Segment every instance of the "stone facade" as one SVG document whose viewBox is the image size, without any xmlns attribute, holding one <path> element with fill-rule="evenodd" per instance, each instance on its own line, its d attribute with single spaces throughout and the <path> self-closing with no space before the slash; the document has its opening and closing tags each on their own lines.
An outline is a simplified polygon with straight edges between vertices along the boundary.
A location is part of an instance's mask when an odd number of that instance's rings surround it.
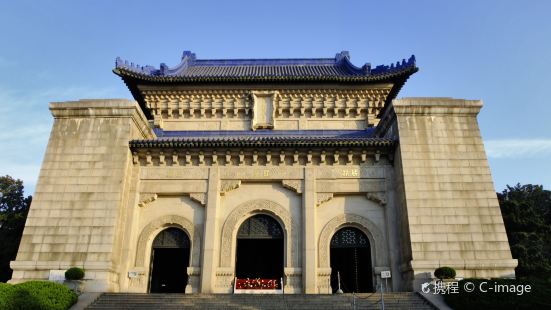
<svg viewBox="0 0 551 310">
<path fill-rule="evenodd" d="M 498 277 L 513 276 L 517 261 L 512 259 L 476 118 L 482 102 L 444 98 L 409 98 L 392 100 L 397 92 L 395 80 L 349 84 L 341 83 L 258 83 L 254 82 L 195 84 L 132 84 L 125 80 L 138 102 L 126 100 L 87 100 L 49 104 L 55 120 L 33 201 L 16 260 L 12 262 L 13 282 L 35 279 L 47 279 L 51 271 L 80 265 L 86 269 L 86 291 L 149 292 L 153 239 L 166 227 L 176 227 L 185 231 L 191 242 L 186 293 L 231 293 L 234 284 L 237 231 L 245 220 L 254 214 L 268 214 L 279 223 L 284 233 L 284 288 L 286 293 L 331 293 L 330 241 L 335 232 L 344 227 L 355 227 L 366 235 L 371 246 L 371 275 L 375 289 L 380 283 L 380 271 L 391 270 L 391 291 L 418 290 L 417 282 L 427 277 L 437 267 L 447 265 L 456 268 L 459 276 Z M 328 131 L 359 130 L 370 136 L 361 138 L 324 137 Z M 254 136 L 222 139 L 227 130 L 239 130 L 241 134 L 278 135 L 276 139 Z M 308 130 L 323 135 L 310 139 Z M 207 137 L 189 137 L 190 133 L 207 135 Z M 304 135 L 297 138 L 289 130 Z"/>
</svg>

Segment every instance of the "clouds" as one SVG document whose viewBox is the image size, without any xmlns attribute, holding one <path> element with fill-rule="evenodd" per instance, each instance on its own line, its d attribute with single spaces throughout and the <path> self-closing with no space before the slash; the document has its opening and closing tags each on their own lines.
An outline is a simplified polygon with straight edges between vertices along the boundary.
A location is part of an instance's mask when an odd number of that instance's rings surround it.
<svg viewBox="0 0 551 310">
<path fill-rule="evenodd" d="M 496 140 L 489 140 L 485 141 L 485 146 L 487 154 L 489 158 L 506 159 L 536 158 L 551 158 L 551 139 L 500 139 Z"/>
</svg>

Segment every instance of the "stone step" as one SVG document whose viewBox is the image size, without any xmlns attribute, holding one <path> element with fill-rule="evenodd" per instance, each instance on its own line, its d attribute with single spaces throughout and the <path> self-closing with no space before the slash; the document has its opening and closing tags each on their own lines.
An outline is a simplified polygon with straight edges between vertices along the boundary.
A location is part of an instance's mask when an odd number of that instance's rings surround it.
<svg viewBox="0 0 551 310">
<path fill-rule="evenodd" d="M 95 310 L 104 309 L 131 310 L 154 309 L 210 309 L 214 310 L 223 309 L 265 310 L 288 309 L 304 310 L 308 309 L 325 310 L 346 310 L 353 309 L 353 295 L 349 294 L 337 295 L 231 295 L 224 294 L 214 295 L 153 294 L 104 293 L 87 309 Z M 406 309 L 422 310 L 435 308 L 422 297 L 414 293 L 389 293 L 384 295 L 385 301 L 385 309 L 391 310 Z M 380 294 L 356 294 L 356 309 L 380 309 Z"/>
</svg>

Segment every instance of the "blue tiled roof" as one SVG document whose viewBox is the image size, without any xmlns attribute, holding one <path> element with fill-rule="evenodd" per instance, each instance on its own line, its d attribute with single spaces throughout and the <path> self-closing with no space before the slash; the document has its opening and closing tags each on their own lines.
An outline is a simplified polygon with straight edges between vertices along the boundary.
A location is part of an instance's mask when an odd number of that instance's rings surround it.
<svg viewBox="0 0 551 310">
<path fill-rule="evenodd" d="M 172 68 L 163 63 L 157 68 L 150 66 L 140 66 L 117 58 L 115 71 L 118 75 L 147 80 L 167 82 L 188 81 L 214 81 L 218 80 L 283 79 L 337 79 L 368 80 L 380 77 L 407 72 L 412 73 L 416 71 L 415 57 L 411 56 L 406 62 L 405 58 L 400 62 L 386 66 L 377 66 L 373 70 L 368 62 L 359 68 L 351 63 L 349 53 L 345 51 L 339 53 L 333 58 L 307 59 L 225 59 L 207 60 L 197 59 L 194 53 L 185 50 L 180 64 Z"/>
<path fill-rule="evenodd" d="M 395 141 L 391 139 L 373 137 L 373 130 L 369 129 L 367 130 L 317 130 L 295 131 L 257 131 L 253 132 L 239 131 L 180 131 L 176 132 L 172 131 L 156 131 L 161 135 L 158 139 L 142 140 L 132 140 L 129 144 L 132 149 L 147 148 L 208 148 L 231 147 L 259 148 L 268 147 L 304 147 L 308 148 L 317 147 L 394 147 Z"/>
<path fill-rule="evenodd" d="M 152 115 L 147 107 L 141 86 L 145 85 L 152 86 L 204 84 L 202 85 L 231 83 L 262 84 L 316 83 L 343 84 L 392 84 L 392 88 L 385 100 L 385 104 L 396 97 L 401 88 L 409 77 L 418 70 L 415 59 L 413 55 L 408 59 L 388 65 L 380 65 L 373 68 L 367 63 L 358 68 L 351 63 L 349 53 L 345 51 L 338 53 L 334 58 L 302 59 L 217 59 L 209 60 L 197 59 L 194 53 L 185 50 L 180 64 L 172 68 L 163 63 L 158 68 L 151 66 L 142 66 L 117 58 L 114 73 L 120 76 L 128 87 L 133 96 L 138 102 L 147 118 L 152 119 Z"/>
</svg>

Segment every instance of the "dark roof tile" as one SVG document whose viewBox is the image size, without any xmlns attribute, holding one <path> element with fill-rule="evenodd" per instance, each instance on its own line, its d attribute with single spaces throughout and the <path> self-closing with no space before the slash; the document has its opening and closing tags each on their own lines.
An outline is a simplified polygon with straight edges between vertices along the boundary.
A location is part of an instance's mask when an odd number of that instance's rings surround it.
<svg viewBox="0 0 551 310">
<path fill-rule="evenodd" d="M 208 148 L 231 147 L 252 147 L 256 148 L 275 147 L 309 147 L 394 147 L 395 141 L 391 139 L 367 137 L 334 137 L 312 136 L 223 136 L 221 137 L 178 137 L 164 138 L 145 140 L 133 140 L 129 143 L 131 149 L 150 148 Z"/>
</svg>

